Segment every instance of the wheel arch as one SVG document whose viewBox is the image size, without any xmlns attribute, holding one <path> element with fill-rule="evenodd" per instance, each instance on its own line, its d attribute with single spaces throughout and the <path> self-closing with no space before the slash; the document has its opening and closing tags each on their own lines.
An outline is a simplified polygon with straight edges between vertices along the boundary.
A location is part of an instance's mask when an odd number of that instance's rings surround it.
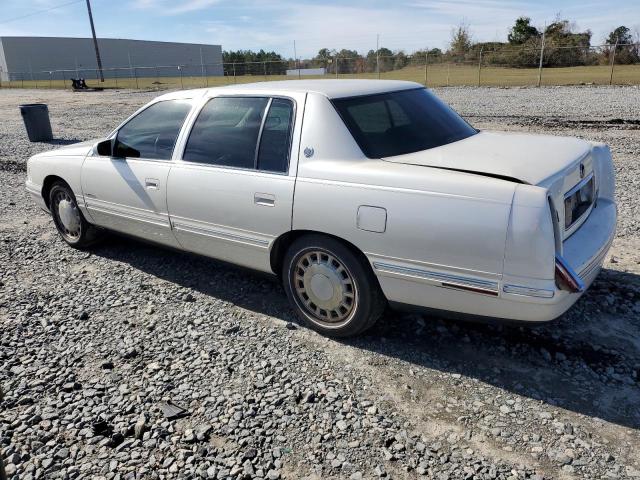
<svg viewBox="0 0 640 480">
<path fill-rule="evenodd" d="M 282 264 L 287 251 L 294 241 L 303 236 L 308 235 L 319 235 L 328 237 L 340 242 L 346 246 L 368 266 L 372 270 L 371 264 L 369 260 L 362 250 L 352 243 L 343 238 L 326 232 L 314 230 L 291 230 L 281 235 L 275 240 L 270 252 L 270 262 L 272 271 L 279 277 L 281 276 Z"/>
<path fill-rule="evenodd" d="M 56 182 L 61 182 L 67 185 L 71 189 L 69 183 L 63 178 L 57 175 L 52 174 L 45 177 L 43 181 L 41 192 L 43 198 L 46 205 L 47 209 L 50 209 L 50 203 L 49 194 L 52 187 Z"/>
</svg>

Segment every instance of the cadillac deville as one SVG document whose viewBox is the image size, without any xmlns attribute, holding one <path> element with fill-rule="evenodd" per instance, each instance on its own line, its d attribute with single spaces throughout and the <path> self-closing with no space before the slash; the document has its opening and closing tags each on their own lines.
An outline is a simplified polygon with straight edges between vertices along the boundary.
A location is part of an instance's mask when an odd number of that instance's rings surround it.
<svg viewBox="0 0 640 480">
<path fill-rule="evenodd" d="M 41 207 L 50 212 L 62 239 L 76 249 L 90 246 L 106 229 L 280 276 L 294 310 L 309 326 L 327 335 L 344 336 L 360 334 L 380 318 L 387 304 L 525 322 L 554 320 L 572 306 L 598 274 L 615 233 L 614 173 L 610 151 L 605 144 L 554 136 L 478 131 L 421 85 L 409 82 L 365 80 L 296 80 L 174 92 L 162 95 L 135 113 L 104 139 L 77 144 L 33 156 L 28 162 L 26 187 Z"/>
</svg>

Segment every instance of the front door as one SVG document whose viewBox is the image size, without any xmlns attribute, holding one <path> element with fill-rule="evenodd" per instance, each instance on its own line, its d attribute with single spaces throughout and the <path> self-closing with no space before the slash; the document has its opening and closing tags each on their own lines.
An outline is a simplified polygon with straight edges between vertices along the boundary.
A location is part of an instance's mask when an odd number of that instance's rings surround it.
<svg viewBox="0 0 640 480">
<path fill-rule="evenodd" d="M 295 162 L 290 162 L 292 148 L 296 152 L 301 121 L 296 122 L 296 105 L 302 108 L 304 96 L 298 99 L 259 97 L 223 96 L 209 99 L 197 117 L 185 144 L 182 160 L 176 162 L 169 175 L 167 201 L 174 233 L 182 247 L 188 250 L 259 270 L 270 271 L 269 253 L 273 240 L 290 229 L 295 178 Z"/>
<path fill-rule="evenodd" d="M 191 106 L 190 100 L 168 100 L 154 103 L 135 116 L 119 129 L 113 140 L 113 156 L 108 157 L 96 155 L 87 157 L 83 164 L 81 180 L 85 204 L 94 222 L 100 226 L 167 245 L 178 246 L 171 229 L 166 204 L 167 181 L 172 162 L 172 156 L 176 140 Z"/>
</svg>

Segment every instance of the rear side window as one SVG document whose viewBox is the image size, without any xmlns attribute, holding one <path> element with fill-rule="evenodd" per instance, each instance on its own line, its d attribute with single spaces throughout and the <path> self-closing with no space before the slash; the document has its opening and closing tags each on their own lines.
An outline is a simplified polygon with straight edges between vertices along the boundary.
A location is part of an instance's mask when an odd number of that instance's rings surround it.
<svg viewBox="0 0 640 480">
<path fill-rule="evenodd" d="M 332 100 L 336 109 L 365 155 L 370 158 L 382 158 L 416 152 L 455 142 L 473 135 L 478 132 L 449 107 L 424 88 Z"/>
<path fill-rule="evenodd" d="M 167 160 L 171 158 L 177 137 L 188 113 L 191 108 L 191 102 L 187 100 L 168 100 L 153 104 L 134 117 L 119 130 L 116 137 L 114 152 L 114 156 L 121 157 L 153 159 Z"/>
<path fill-rule="evenodd" d="M 286 173 L 288 169 L 294 111 L 292 102 L 286 99 L 258 97 L 218 97 L 209 101 L 202 109 L 193 127 L 182 158 L 187 161 L 247 169 L 256 169 L 271 172 Z"/>
</svg>

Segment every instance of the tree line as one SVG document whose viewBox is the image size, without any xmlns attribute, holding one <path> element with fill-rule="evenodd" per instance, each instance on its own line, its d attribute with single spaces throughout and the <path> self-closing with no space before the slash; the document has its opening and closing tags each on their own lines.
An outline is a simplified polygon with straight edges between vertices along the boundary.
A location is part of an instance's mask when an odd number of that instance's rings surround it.
<svg viewBox="0 0 640 480">
<path fill-rule="evenodd" d="M 404 51 L 380 47 L 377 51 L 372 49 L 364 54 L 354 50 L 321 48 L 313 58 L 297 60 L 299 68 L 325 68 L 328 73 L 335 73 L 337 67 L 340 73 L 364 73 L 383 72 L 400 69 L 410 65 L 423 65 L 427 63 L 477 63 L 481 55 L 484 64 L 518 67 L 533 67 L 538 65 L 541 49 L 544 41 L 543 67 L 586 66 L 590 65 L 609 64 L 614 57 L 616 64 L 632 64 L 640 62 L 640 33 L 631 31 L 627 26 L 618 26 L 605 39 L 606 46 L 599 49 L 592 49 L 592 34 L 590 30 L 579 31 L 573 22 L 560 18 L 541 29 L 533 25 L 530 18 L 522 16 L 516 19 L 508 34 L 506 42 L 475 42 L 469 26 L 463 23 L 452 30 L 448 48 L 444 51 L 438 48 L 417 50 L 409 54 Z M 285 58 L 274 51 L 261 50 L 257 52 L 249 50 L 223 51 L 224 70 L 226 75 L 263 75 L 284 74 L 287 68 L 296 68 L 295 59 Z"/>
</svg>

